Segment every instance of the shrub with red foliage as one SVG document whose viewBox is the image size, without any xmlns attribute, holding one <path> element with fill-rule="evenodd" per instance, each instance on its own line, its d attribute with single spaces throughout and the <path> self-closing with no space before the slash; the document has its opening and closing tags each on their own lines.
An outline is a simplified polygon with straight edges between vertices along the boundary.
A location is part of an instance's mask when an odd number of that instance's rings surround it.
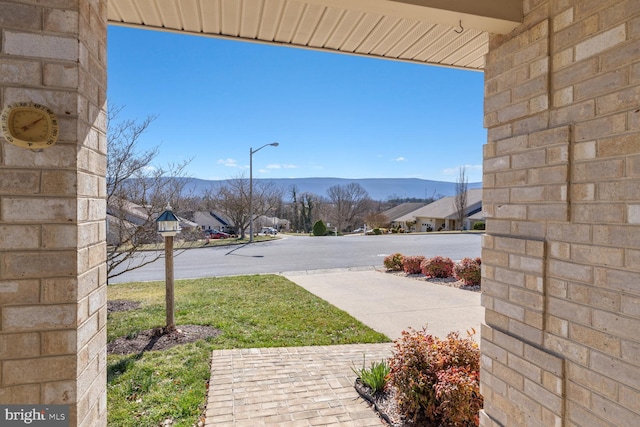
<svg viewBox="0 0 640 427">
<path fill-rule="evenodd" d="M 388 271 L 403 271 L 403 255 L 399 253 L 395 253 L 384 257 L 383 264 Z"/>
<path fill-rule="evenodd" d="M 435 398 L 439 401 L 438 410 L 445 426 L 458 426 L 479 425 L 479 412 L 483 406 L 483 399 L 479 391 L 479 372 L 468 367 L 457 367 L 453 366 L 437 373 L 437 382 L 435 386 Z"/>
<path fill-rule="evenodd" d="M 454 262 L 448 257 L 436 256 L 423 261 L 420 267 L 422 272 L 426 277 L 431 278 L 447 278 L 453 275 Z"/>
<path fill-rule="evenodd" d="M 481 258 L 470 259 L 472 258 L 464 258 L 454 266 L 453 271 L 454 277 L 459 280 L 462 280 L 467 286 L 480 285 L 481 283 Z"/>
<path fill-rule="evenodd" d="M 402 337 L 395 341 L 395 347 L 390 362 L 390 382 L 397 390 L 398 409 L 409 419 L 419 423 L 425 421 L 444 426 L 479 426 L 478 410 L 482 408 L 483 399 L 479 391 L 479 361 L 480 353 L 477 343 L 470 337 L 463 339 L 455 332 L 449 334 L 446 339 L 442 340 L 427 333 L 425 329 L 418 331 L 412 329 L 402 332 Z"/>
<path fill-rule="evenodd" d="M 421 267 L 421 263 L 425 260 L 425 256 L 403 256 L 403 268 L 406 274 L 419 274 L 422 272 Z"/>
</svg>

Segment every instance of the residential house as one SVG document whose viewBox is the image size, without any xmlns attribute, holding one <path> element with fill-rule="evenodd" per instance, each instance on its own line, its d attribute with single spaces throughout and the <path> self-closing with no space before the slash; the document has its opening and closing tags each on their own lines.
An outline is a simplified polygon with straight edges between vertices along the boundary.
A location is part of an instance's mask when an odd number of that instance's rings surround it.
<svg viewBox="0 0 640 427">
<path fill-rule="evenodd" d="M 157 242 L 160 238 L 156 231 L 155 221 L 161 212 L 155 212 L 148 206 L 143 206 L 127 200 L 115 198 L 107 207 L 106 228 L 106 239 L 108 245 L 119 245 L 131 241 L 131 243 L 150 243 Z M 183 237 L 188 235 L 199 226 L 194 222 L 178 216 Z"/>
<path fill-rule="evenodd" d="M 387 218 L 389 223 L 393 225 L 396 224 L 396 220 L 427 205 L 426 203 L 410 202 L 406 202 L 408 203 L 403 203 L 392 208 L 385 210 L 380 214 Z"/>
<path fill-rule="evenodd" d="M 254 218 L 254 229 L 259 228 L 266 227 L 270 227 L 274 228 L 279 231 L 286 231 L 290 229 L 290 224 L 289 220 L 283 219 L 276 217 L 271 217 L 263 215 Z"/>
<path fill-rule="evenodd" d="M 194 221 L 198 226 L 198 227 L 204 231 L 209 230 L 217 230 L 232 234 L 236 234 L 236 228 L 232 221 L 220 214 L 213 211 L 198 211 L 194 213 Z"/>
<path fill-rule="evenodd" d="M 119 246 L 124 243 L 149 243 L 156 240 L 157 237 L 152 230 L 143 231 L 144 228 L 150 229 L 152 214 L 146 207 L 121 198 L 112 198 L 107 206 L 106 228 L 107 244 Z"/>
<path fill-rule="evenodd" d="M 485 225 L 485 218 L 484 213 L 481 207 L 480 208 L 476 213 L 472 213 L 467 217 L 465 218 L 464 229 L 467 230 L 473 229 L 476 223 L 481 223 L 484 227 Z"/>
<path fill-rule="evenodd" d="M 467 191 L 467 207 L 465 210 L 465 218 L 461 228 L 458 222 L 458 214 L 455 205 L 455 196 L 444 197 L 427 205 L 399 217 L 392 221 L 392 226 L 399 226 L 407 230 L 423 232 L 428 231 L 453 230 L 460 229 L 471 229 L 476 221 L 483 221 L 482 212 L 482 189 L 472 189 Z"/>
</svg>

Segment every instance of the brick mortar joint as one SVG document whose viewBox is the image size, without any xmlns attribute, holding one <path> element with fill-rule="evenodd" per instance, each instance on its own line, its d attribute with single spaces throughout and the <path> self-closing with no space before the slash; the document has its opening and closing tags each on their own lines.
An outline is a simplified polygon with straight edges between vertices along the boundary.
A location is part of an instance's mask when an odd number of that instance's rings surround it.
<svg viewBox="0 0 640 427">
<path fill-rule="evenodd" d="M 502 138 L 496 139 L 490 141 L 485 144 L 496 144 L 503 142 L 520 138 L 527 135 L 527 149 L 523 150 L 525 151 L 530 148 L 541 148 L 549 146 L 566 144 L 573 142 L 574 129 L 575 123 L 568 123 L 566 124 L 561 124 L 557 126 L 550 126 L 539 130 L 535 130 L 527 133 L 510 135 Z M 567 140 L 558 142 L 547 145 L 534 146 L 534 147 L 529 146 L 531 138 L 531 135 L 535 135 L 549 133 L 565 128 L 568 130 Z M 501 126 L 494 126 L 499 128 Z"/>
<path fill-rule="evenodd" d="M 548 243 L 548 238 L 521 236 L 508 234 L 496 233 L 484 233 L 488 236 L 503 238 L 507 238 L 521 240 L 526 240 L 545 243 L 545 247 L 546 247 L 546 243 Z"/>
<path fill-rule="evenodd" d="M 526 338 L 519 336 L 513 334 L 497 326 L 489 325 L 485 325 L 490 328 L 494 331 L 501 333 L 506 336 L 515 340 L 521 342 L 526 346 L 528 346 L 546 354 L 554 357 L 561 361 L 562 371 L 561 369 L 560 375 L 564 382 L 566 378 L 566 363 L 567 359 L 562 355 L 542 346 L 535 343 L 529 342 Z M 488 341 L 501 348 L 510 353 L 512 353 L 508 349 L 495 343 L 495 339 Z M 567 395 L 563 391 L 563 395 Z M 534 362 L 530 362 L 534 364 Z"/>
</svg>

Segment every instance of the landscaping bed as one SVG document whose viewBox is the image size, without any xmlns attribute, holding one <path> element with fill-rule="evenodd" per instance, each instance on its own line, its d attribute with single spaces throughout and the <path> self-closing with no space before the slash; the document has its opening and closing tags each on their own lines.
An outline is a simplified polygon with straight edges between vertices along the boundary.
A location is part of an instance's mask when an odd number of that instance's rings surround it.
<svg viewBox="0 0 640 427">
<path fill-rule="evenodd" d="M 386 391 L 374 393 L 372 388 L 362 383 L 361 379 L 356 379 L 354 387 L 360 396 L 369 403 L 373 410 L 377 412 L 381 419 L 385 421 L 389 426 L 396 427 L 423 427 L 403 418 L 398 408 L 396 398 L 396 389 L 392 387 L 387 387 Z M 424 424 L 424 427 L 432 427 L 434 426 Z"/>
<path fill-rule="evenodd" d="M 158 327 L 137 332 L 129 336 L 120 337 L 108 343 L 107 348 L 107 354 L 123 354 L 141 353 L 145 351 L 156 351 L 165 350 L 181 344 L 193 343 L 197 341 L 209 338 L 214 338 L 223 332 L 220 330 L 209 326 L 195 325 L 180 325 L 174 330 L 167 333 L 162 327 Z"/>
<path fill-rule="evenodd" d="M 445 286 L 456 288 L 463 290 L 475 292 L 481 292 L 481 285 L 468 285 L 464 283 L 464 281 L 457 279 L 453 277 L 443 278 L 437 278 L 427 277 L 423 274 L 408 274 L 401 271 L 382 271 L 386 274 L 391 274 L 412 279 L 440 285 Z"/>
<path fill-rule="evenodd" d="M 481 258 L 463 258 L 458 263 L 447 257 L 438 256 L 430 258 L 421 255 L 413 256 L 407 256 L 400 253 L 395 253 L 385 257 L 383 263 L 386 272 L 392 274 L 415 279 L 466 290 L 479 292 L 481 289 Z"/>
<path fill-rule="evenodd" d="M 390 358 L 372 363 L 367 367 L 351 368 L 356 376 L 354 387 L 361 397 L 366 400 L 384 421 L 392 427 L 477 427 L 479 423 L 479 413 L 483 405 L 483 398 L 480 392 L 480 350 L 473 337 L 474 332 L 467 332 L 467 336 L 463 338 L 456 332 L 451 332 L 443 339 L 428 333 L 426 327 L 420 330 L 410 328 L 402 332 L 402 336 L 394 341 L 394 349 Z"/>
</svg>

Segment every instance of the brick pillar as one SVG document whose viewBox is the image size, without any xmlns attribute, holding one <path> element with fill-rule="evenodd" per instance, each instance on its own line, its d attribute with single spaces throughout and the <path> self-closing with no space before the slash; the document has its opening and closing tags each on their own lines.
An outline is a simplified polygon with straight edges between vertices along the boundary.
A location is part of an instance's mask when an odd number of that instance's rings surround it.
<svg viewBox="0 0 640 427">
<path fill-rule="evenodd" d="M 480 419 L 483 426 L 603 426 L 638 425 L 640 421 L 640 339 L 636 332 L 640 327 L 640 207 L 640 103 L 640 1 L 523 0 L 525 16 L 523 24 L 509 35 L 491 37 L 485 75 L 485 124 L 488 129 L 488 141 L 484 148 L 484 175 L 483 206 L 487 215 L 487 234 L 483 241 L 483 304 L 487 311 L 482 333 L 482 391 L 485 396 L 485 408 Z"/>
<path fill-rule="evenodd" d="M 57 144 L 40 152 L 14 147 L 0 137 L 0 404 L 70 404 L 71 426 L 106 426 L 106 292 L 105 245 L 106 91 L 106 0 L 66 0 L 62 2 L 0 1 L 0 106 L 19 101 L 31 101 L 46 105 L 54 111 L 60 124 L 60 136 Z"/>
</svg>

